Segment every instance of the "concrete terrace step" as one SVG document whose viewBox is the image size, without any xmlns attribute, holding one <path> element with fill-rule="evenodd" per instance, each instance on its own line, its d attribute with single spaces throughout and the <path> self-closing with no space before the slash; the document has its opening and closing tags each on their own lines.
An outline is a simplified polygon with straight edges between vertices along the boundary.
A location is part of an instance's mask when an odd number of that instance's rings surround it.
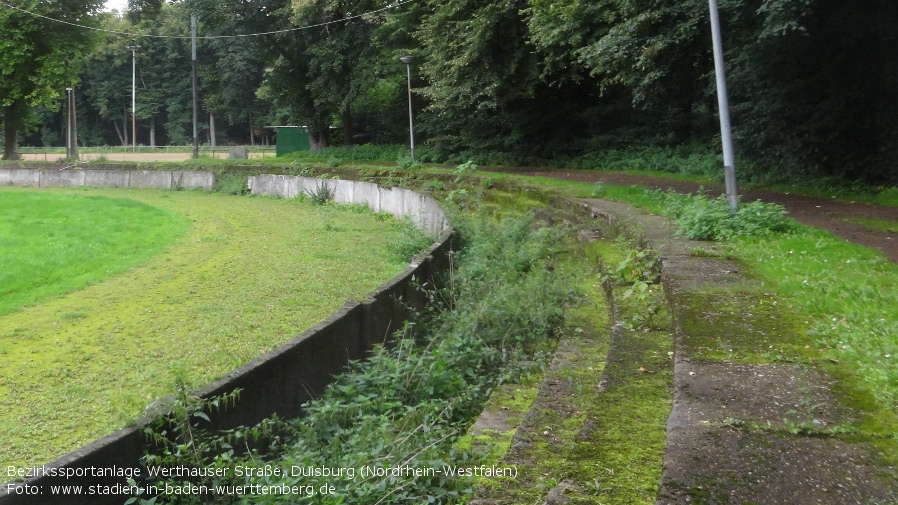
<svg viewBox="0 0 898 505">
<path fill-rule="evenodd" d="M 898 470 L 880 464 L 873 446 L 838 435 L 838 428 L 854 420 L 857 414 L 841 404 L 831 391 L 836 380 L 806 364 L 776 363 L 775 355 L 781 342 L 793 340 L 788 332 L 795 331 L 761 288 L 734 262 L 692 253 L 701 245 L 675 236 L 665 219 L 643 214 L 624 204 L 592 199 L 584 201 L 596 215 L 610 222 L 622 220 L 662 256 L 664 286 L 673 319 L 676 338 L 674 402 L 667 429 L 667 446 L 657 505 L 696 503 L 721 504 L 839 504 L 898 503 Z"/>
</svg>

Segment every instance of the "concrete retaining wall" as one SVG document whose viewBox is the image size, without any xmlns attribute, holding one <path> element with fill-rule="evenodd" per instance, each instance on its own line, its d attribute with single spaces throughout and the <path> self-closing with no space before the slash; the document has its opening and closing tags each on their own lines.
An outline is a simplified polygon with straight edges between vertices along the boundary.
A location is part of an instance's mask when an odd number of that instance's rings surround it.
<svg viewBox="0 0 898 505">
<path fill-rule="evenodd" d="M 168 171 L 118 170 L 102 170 L 67 168 L 63 169 L 0 169 L 0 185 L 43 187 L 89 186 L 104 187 L 158 189 L 213 189 L 215 178 L 214 174 L 207 172 Z"/>
<path fill-rule="evenodd" d="M 223 429 L 252 425 L 274 414 L 288 418 L 301 415 L 301 405 L 321 394 L 336 374 L 342 372 L 349 361 L 363 358 L 374 344 L 384 342 L 408 317 L 408 306 L 421 308 L 428 301 L 415 285 L 437 283 L 437 275 L 448 268 L 454 235 L 437 203 L 430 198 L 404 189 L 386 189 L 370 183 L 285 176 L 263 175 L 248 179 L 253 193 L 294 197 L 323 183 L 333 186 L 337 202 L 368 204 L 376 210 L 411 219 L 430 232 L 439 233 L 439 240 L 415 257 L 408 268 L 359 302 L 349 302 L 335 314 L 284 344 L 197 391 L 197 396 L 210 397 L 243 389 L 236 407 L 214 414 L 212 428 Z M 122 504 L 131 494 L 89 495 L 52 494 L 51 486 L 125 486 L 125 477 L 66 477 L 52 474 L 69 469 L 138 469 L 144 445 L 142 430 L 153 419 L 144 416 L 135 426 L 121 429 L 42 467 L 42 476 L 4 485 L 0 489 L 0 505 L 45 504 Z M 40 170 L 0 170 L 0 184 L 40 186 L 84 185 L 122 187 L 211 187 L 210 174 L 186 172 L 148 172 L 113 170 L 60 172 Z M 4 467 L 2 480 L 13 478 Z M 23 494 L 35 490 L 41 494 Z"/>
<path fill-rule="evenodd" d="M 436 236 L 449 226 L 442 211 L 433 199 L 404 188 L 385 188 L 372 183 L 356 181 L 325 179 L 283 175 L 259 175 L 248 178 L 248 186 L 252 194 L 263 195 L 275 195 L 287 198 L 294 198 L 302 194 L 314 193 L 325 186 L 333 193 L 334 200 L 339 203 L 349 203 L 366 205 L 377 212 L 387 212 L 398 218 L 410 218 L 417 226 Z"/>
<path fill-rule="evenodd" d="M 300 195 L 312 193 L 325 186 L 333 192 L 335 202 L 367 205 L 376 212 L 387 212 L 400 219 L 409 218 L 418 226 L 433 236 L 437 236 L 449 226 L 442 211 L 434 199 L 403 188 L 384 188 L 372 183 L 356 181 L 267 174 L 249 177 L 247 183 L 253 195 L 275 195 L 287 198 L 294 198 Z M 0 169 L 0 185 L 44 187 L 87 186 L 156 189 L 199 189 L 212 190 L 215 182 L 214 174 L 207 172 L 127 170 L 114 169 L 104 170 L 82 170 L 69 167 L 64 169 Z"/>
</svg>

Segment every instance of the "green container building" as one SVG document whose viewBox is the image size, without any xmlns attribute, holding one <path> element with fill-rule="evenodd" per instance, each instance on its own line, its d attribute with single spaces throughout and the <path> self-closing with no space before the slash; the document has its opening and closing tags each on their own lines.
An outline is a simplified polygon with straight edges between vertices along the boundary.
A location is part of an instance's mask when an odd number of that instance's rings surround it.
<svg viewBox="0 0 898 505">
<path fill-rule="evenodd" d="M 309 135 L 305 127 L 297 126 L 276 126 L 276 156 L 282 156 L 285 154 L 298 151 L 310 150 L 310 142 Z"/>
</svg>

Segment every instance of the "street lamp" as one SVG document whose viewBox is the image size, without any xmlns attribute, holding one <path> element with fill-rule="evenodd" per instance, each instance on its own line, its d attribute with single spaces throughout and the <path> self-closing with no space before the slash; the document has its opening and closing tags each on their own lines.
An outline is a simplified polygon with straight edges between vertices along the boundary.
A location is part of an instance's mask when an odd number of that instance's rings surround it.
<svg viewBox="0 0 898 505">
<path fill-rule="evenodd" d="M 414 60 L 414 56 L 410 55 L 404 55 L 399 58 L 407 66 L 408 91 L 409 113 L 410 150 L 411 154 L 411 162 L 415 163 L 415 149 L 414 138 L 413 117 L 411 83 L 410 65 Z"/>
<path fill-rule="evenodd" d="M 132 150 L 136 152 L 136 51 L 142 47 L 141 46 L 135 45 L 125 46 L 132 51 Z"/>
</svg>

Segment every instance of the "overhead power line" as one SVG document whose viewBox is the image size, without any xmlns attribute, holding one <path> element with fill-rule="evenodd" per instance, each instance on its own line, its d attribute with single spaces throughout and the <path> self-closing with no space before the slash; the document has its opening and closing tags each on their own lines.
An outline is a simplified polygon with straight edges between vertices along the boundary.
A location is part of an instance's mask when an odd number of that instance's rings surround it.
<svg viewBox="0 0 898 505">
<path fill-rule="evenodd" d="M 378 13 L 399 7 L 416 0 L 401 0 L 395 4 L 360 14 L 349 16 L 336 20 L 316 24 L 258 33 L 230 35 L 204 36 L 197 36 L 196 39 L 218 39 L 241 38 L 271 35 L 311 29 L 349 21 Z M 62 24 L 89 30 L 118 35 L 140 38 L 179 39 L 191 39 L 190 35 L 179 36 L 175 35 L 153 35 L 111 30 L 88 26 L 54 18 L 13 6 L 4 1 L 0 0 L 0 5 L 16 10 L 29 15 Z"/>
</svg>

